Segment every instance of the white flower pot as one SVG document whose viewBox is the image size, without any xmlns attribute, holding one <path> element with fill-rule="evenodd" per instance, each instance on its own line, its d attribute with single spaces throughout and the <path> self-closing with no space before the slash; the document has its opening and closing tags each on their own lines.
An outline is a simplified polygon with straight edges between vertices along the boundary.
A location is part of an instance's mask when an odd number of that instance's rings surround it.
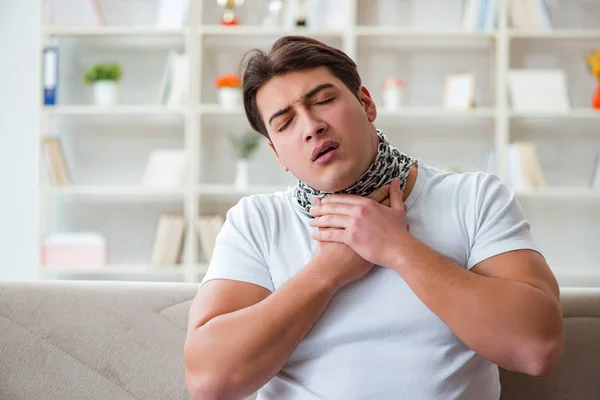
<svg viewBox="0 0 600 400">
<path fill-rule="evenodd" d="M 94 104 L 102 106 L 106 106 L 115 105 L 118 101 L 118 84 L 114 81 L 99 81 L 93 84 Z"/>
<path fill-rule="evenodd" d="M 240 89 L 234 88 L 219 88 L 218 91 L 218 101 L 221 106 L 225 108 L 237 108 L 241 106 L 242 100 L 242 94 Z"/>
<path fill-rule="evenodd" d="M 238 159 L 236 163 L 235 189 L 239 190 L 245 190 L 248 186 L 248 164 L 247 160 Z"/>
<path fill-rule="evenodd" d="M 385 109 L 393 111 L 401 108 L 403 101 L 403 88 L 396 86 L 392 86 L 383 90 L 382 95 L 383 93 L 383 100 Z"/>
</svg>

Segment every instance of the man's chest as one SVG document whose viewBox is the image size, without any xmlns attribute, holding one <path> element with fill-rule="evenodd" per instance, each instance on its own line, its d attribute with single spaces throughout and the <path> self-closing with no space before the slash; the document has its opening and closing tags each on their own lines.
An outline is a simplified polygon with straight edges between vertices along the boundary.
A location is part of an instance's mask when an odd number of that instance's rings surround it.
<svg viewBox="0 0 600 400">
<path fill-rule="evenodd" d="M 311 236 L 316 229 L 309 226 L 307 220 L 298 219 L 281 224 L 277 232 L 273 235 L 269 251 L 269 267 L 275 289 L 281 286 L 302 269 L 315 255 L 317 248 L 317 243 Z M 410 228 L 410 233 L 429 247 L 459 265 L 464 267 L 467 261 L 469 252 L 469 241 L 463 229 L 458 224 L 445 221 L 439 221 L 425 217 L 412 215 L 408 213 L 407 218 Z"/>
</svg>

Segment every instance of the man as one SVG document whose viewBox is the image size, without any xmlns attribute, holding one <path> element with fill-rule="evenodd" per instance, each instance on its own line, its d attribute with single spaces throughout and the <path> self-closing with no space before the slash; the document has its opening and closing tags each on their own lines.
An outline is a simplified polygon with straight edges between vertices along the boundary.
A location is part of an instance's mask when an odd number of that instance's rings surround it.
<svg viewBox="0 0 600 400">
<path fill-rule="evenodd" d="M 187 386 L 196 399 L 242 399 L 260 389 L 259 399 L 499 399 L 500 391 L 498 366 L 532 375 L 547 375 L 556 365 L 563 350 L 563 331 L 558 284 L 537 249 L 515 195 L 494 175 L 481 173 L 449 174 L 399 152 L 374 125 L 377 110 L 368 90 L 362 85 L 354 62 L 342 52 L 309 38 L 285 37 L 278 40 L 268 55 L 254 50 L 246 56 L 243 94 L 246 113 L 252 128 L 267 137 L 281 167 L 299 179 L 298 185 L 290 191 L 246 197 L 228 212 L 226 223 L 219 235 L 207 275 L 191 308 L 185 351 Z"/>
</svg>

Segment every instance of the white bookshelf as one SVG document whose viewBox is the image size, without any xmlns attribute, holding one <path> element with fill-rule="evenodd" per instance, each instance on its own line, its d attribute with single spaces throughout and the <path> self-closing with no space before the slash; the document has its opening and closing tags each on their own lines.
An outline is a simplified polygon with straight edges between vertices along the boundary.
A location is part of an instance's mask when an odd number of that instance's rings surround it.
<svg viewBox="0 0 600 400">
<path fill-rule="evenodd" d="M 92 116 L 97 115 L 105 116 L 116 115 L 150 116 L 155 115 L 184 115 L 187 111 L 187 107 L 172 107 L 149 105 L 129 105 L 109 106 L 103 107 L 99 106 L 75 105 L 68 105 L 64 106 L 60 106 L 44 107 L 43 114 L 47 116 L 56 115 L 74 116 L 79 115 L 85 116 L 86 115 Z"/>
<path fill-rule="evenodd" d="M 529 31 L 512 31 L 507 32 L 509 37 L 512 39 L 533 39 L 556 40 L 568 40 L 572 39 L 581 40 L 600 40 L 600 30 L 596 29 L 589 29 L 585 30 L 577 29 L 558 29 L 549 32 Z"/>
<path fill-rule="evenodd" d="M 549 199 L 560 200 L 562 199 L 566 200 L 570 199 L 575 200 L 589 200 L 597 203 L 600 199 L 600 189 L 594 189 L 586 187 L 579 187 L 575 186 L 567 187 L 562 187 L 556 186 L 548 188 L 536 190 L 519 190 L 515 192 L 520 198 L 539 199 Z"/>
<path fill-rule="evenodd" d="M 356 60 L 364 83 L 380 106 L 380 82 L 392 75 L 410 79 L 405 98 L 406 107 L 396 112 L 379 108 L 377 122 L 399 149 L 438 166 L 457 166 L 466 171 L 478 169 L 488 148 L 493 147 L 500 153 L 496 173 L 504 180 L 507 172 L 506 148 L 512 141 L 528 137 L 540 144 L 542 166 L 550 166 L 546 189 L 516 192 L 552 265 L 568 285 L 600 283 L 599 251 L 594 245 L 600 238 L 599 228 L 582 228 L 581 224 L 600 217 L 600 191 L 585 186 L 586 164 L 592 150 L 600 152 L 600 113 L 589 108 L 593 79 L 585 74 L 582 59 L 567 59 L 553 43 L 593 47 L 600 38 L 599 17 L 580 11 L 588 4 L 581 0 L 555 5 L 556 30 L 546 32 L 515 30 L 509 26 L 506 0 L 502 1 L 497 30 L 481 32 L 466 32 L 448 27 L 446 20 L 456 14 L 451 4 L 436 3 L 439 27 L 418 24 L 418 16 L 408 17 L 416 0 L 348 0 L 347 25 L 335 29 L 296 28 L 267 28 L 260 25 L 267 1 L 247 2 L 238 10 L 242 25 L 235 27 L 219 26 L 217 2 L 191 2 L 188 25 L 180 29 L 153 29 L 148 19 L 98 28 L 56 27 L 41 19 L 40 53 L 45 45 L 56 42 L 64 52 L 65 76 L 74 81 L 60 84 L 64 101 L 53 107 L 40 107 L 40 138 L 49 134 L 65 135 L 74 142 L 66 151 L 82 166 L 73 187 L 50 187 L 40 176 L 40 204 L 39 243 L 62 219 L 55 209 L 57 202 L 67 202 L 60 212 L 103 209 L 101 227 L 112 211 L 116 216 L 114 232 L 120 226 L 144 237 L 145 246 L 136 247 L 137 254 L 115 254 L 107 267 L 93 271 L 84 268 L 40 269 L 40 275 L 47 279 L 72 278 L 117 279 L 128 274 L 157 280 L 170 271 L 187 282 L 199 282 L 206 267 L 194 229 L 187 229 L 182 264 L 168 268 L 154 268 L 147 264 L 151 248 L 154 222 L 159 208 L 183 212 L 190 227 L 199 213 L 225 212 L 243 196 L 285 190 L 295 183 L 293 178 L 280 171 L 267 146 L 262 146 L 252 165 L 252 171 L 262 171 L 251 178 L 250 186 L 240 191 L 233 186 L 234 165 L 224 134 L 249 129 L 243 109 L 221 109 L 212 83 L 217 74 L 235 72 L 240 57 L 253 46 L 265 49 L 279 36 L 294 34 L 310 36 L 340 48 Z M 553 68 L 567 67 L 569 76 L 578 79 L 572 90 L 574 108 L 566 113 L 519 113 L 511 110 L 506 85 L 509 68 L 536 67 L 544 59 Z M 162 190 L 142 187 L 138 181 L 145 155 L 153 145 L 185 149 L 190 158 L 186 184 L 182 188 Z M 123 105 L 103 108 L 89 105 L 89 92 L 80 82 L 82 69 L 96 59 L 113 57 L 124 64 Z M 172 108 L 156 105 L 155 96 L 169 49 L 179 49 L 189 54 L 190 88 L 188 105 Z M 447 72 L 470 69 L 477 73 L 477 108 L 462 113 L 442 109 L 443 81 Z M 117 149 L 132 147 L 131 157 L 118 151 L 105 176 L 94 172 L 102 150 L 110 161 L 112 144 Z M 575 232 L 563 247 L 554 244 L 558 229 Z M 140 229 L 128 224 L 130 214 L 141 221 L 146 209 L 148 214 Z M 573 160 L 573 175 L 566 174 L 564 157 Z M 530 65 L 527 53 L 545 52 Z M 85 218 L 92 230 L 96 226 L 93 218 Z M 565 227 L 553 220 L 558 212 Z M 42 175 L 44 163 L 41 151 L 39 157 Z M 138 14 L 151 15 L 147 8 Z M 587 78 L 589 87 L 579 84 Z M 46 0 L 39 0 L 42 11 Z M 395 22 L 392 15 L 403 15 Z M 562 214 L 573 213 L 571 220 Z M 561 161 L 554 167 L 553 158 Z M 65 218 L 76 225 L 78 220 Z"/>
<path fill-rule="evenodd" d="M 161 37 L 174 36 L 184 38 L 187 32 L 187 29 L 161 29 L 141 27 L 134 27 L 120 26 L 92 28 L 72 27 L 64 27 L 42 26 L 41 30 L 45 36 L 60 37 L 64 37 L 68 36 L 73 37 L 102 37 L 115 36 L 119 37 L 136 36 L 148 36 Z"/>
</svg>

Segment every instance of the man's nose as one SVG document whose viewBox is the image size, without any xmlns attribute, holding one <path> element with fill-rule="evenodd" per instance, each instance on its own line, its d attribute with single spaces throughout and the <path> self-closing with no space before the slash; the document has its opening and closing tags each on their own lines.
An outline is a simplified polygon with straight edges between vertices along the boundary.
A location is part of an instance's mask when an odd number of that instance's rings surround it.
<svg viewBox="0 0 600 400">
<path fill-rule="evenodd" d="M 328 126 L 324 121 L 308 116 L 307 115 L 306 120 L 304 139 L 307 143 L 308 142 L 327 131 Z"/>
</svg>

